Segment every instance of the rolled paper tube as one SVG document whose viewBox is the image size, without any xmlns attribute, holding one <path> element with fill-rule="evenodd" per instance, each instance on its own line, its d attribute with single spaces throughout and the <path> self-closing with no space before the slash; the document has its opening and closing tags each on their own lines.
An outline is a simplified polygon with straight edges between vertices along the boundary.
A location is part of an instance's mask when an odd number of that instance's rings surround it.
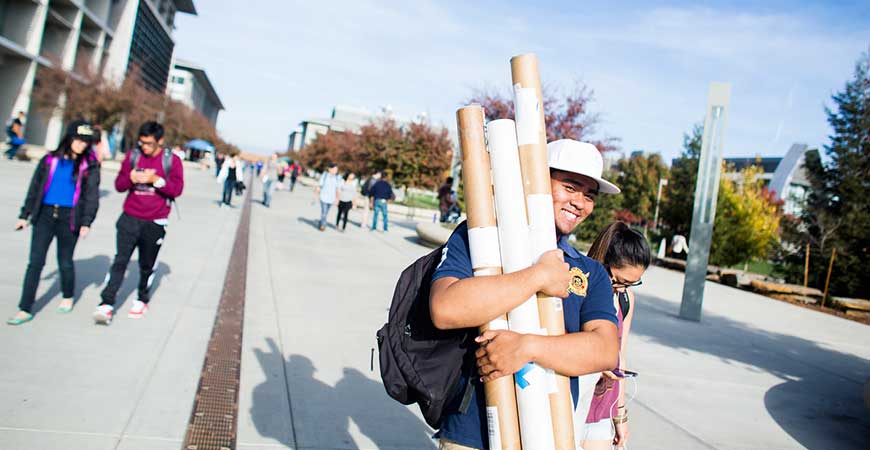
<svg viewBox="0 0 870 450">
<path fill-rule="evenodd" d="M 499 225 L 499 241 L 502 257 L 502 266 L 507 274 L 528 268 L 531 264 L 531 255 L 529 251 L 529 230 L 524 203 L 519 201 L 523 196 L 516 138 L 516 127 L 512 120 L 503 119 L 489 122 L 487 132 L 493 176 L 497 218 Z M 546 370 L 533 363 L 529 363 L 514 375 L 517 395 L 522 445 L 524 449 L 554 449 L 549 394 L 551 389 Z M 536 297 L 534 295 L 508 313 L 509 323 L 512 331 L 527 334 L 546 334 L 541 325 Z"/>
<path fill-rule="evenodd" d="M 511 58 L 512 83 L 514 90 L 517 125 L 519 156 L 530 229 L 530 249 L 533 260 L 537 261 L 543 253 L 557 248 L 556 235 L 547 153 L 547 141 L 545 116 L 537 57 L 533 54 L 524 54 Z M 555 374 L 554 391 L 550 398 L 555 450 L 575 449 L 573 423 L 573 403 L 571 398 L 569 378 Z M 538 294 L 538 304 L 541 322 L 550 336 L 565 335 L 564 316 L 561 299 Z"/>
<path fill-rule="evenodd" d="M 490 163 L 484 140 L 484 112 L 481 106 L 469 106 L 457 110 L 457 121 L 459 133 L 463 168 L 464 195 L 467 207 L 469 247 L 474 276 L 502 275 L 501 259 L 496 217 L 494 210 Z M 494 450 L 521 450 L 521 443 L 515 392 L 512 377 L 503 377 L 484 383 L 484 389 L 490 448 Z M 491 329 L 509 329 L 507 315 L 492 320 L 480 328 L 481 333 Z"/>
</svg>

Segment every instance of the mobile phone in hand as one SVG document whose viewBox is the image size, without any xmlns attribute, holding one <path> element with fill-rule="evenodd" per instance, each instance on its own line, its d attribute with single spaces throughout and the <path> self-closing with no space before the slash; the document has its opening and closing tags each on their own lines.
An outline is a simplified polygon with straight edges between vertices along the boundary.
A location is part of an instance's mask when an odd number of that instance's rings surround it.
<svg viewBox="0 0 870 450">
<path fill-rule="evenodd" d="M 620 378 L 633 378 L 638 377 L 638 373 L 633 371 L 625 370 L 613 369 L 611 372 L 616 376 Z"/>
</svg>

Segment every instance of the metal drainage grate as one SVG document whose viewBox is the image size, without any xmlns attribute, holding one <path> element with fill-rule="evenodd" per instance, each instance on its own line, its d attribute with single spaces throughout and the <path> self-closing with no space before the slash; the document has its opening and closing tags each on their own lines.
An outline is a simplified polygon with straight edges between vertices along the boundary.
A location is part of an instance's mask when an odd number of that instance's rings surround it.
<svg viewBox="0 0 870 450">
<path fill-rule="evenodd" d="M 206 354 L 182 450 L 230 450 L 236 447 L 238 404 L 238 393 L 240 373 L 249 234 L 251 189 L 248 189 L 236 234 L 221 296 Z"/>
</svg>

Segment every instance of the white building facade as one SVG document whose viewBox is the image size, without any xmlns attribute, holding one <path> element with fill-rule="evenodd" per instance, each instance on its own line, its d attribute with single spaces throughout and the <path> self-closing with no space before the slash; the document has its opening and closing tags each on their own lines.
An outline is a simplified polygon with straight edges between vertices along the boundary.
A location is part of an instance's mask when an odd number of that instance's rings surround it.
<svg viewBox="0 0 870 450">
<path fill-rule="evenodd" d="M 225 109 L 220 99 L 208 77 L 204 69 L 188 61 L 177 59 L 170 73 L 170 79 L 167 89 L 167 94 L 173 99 L 183 103 L 202 114 L 212 125 L 216 126 L 218 114 L 221 110 Z"/>
<path fill-rule="evenodd" d="M 3 121 L 22 110 L 26 114 L 25 137 L 29 145 L 47 147 L 56 146 L 64 128 L 59 115 L 46 117 L 31 105 L 31 96 L 40 69 L 58 64 L 65 70 L 82 74 L 89 73 L 98 74 L 117 82 L 121 82 L 132 69 L 137 66 L 146 87 L 163 92 L 166 88 L 174 50 L 173 34 L 175 13 L 197 14 L 192 0 L 0 0 L 0 114 Z"/>
</svg>

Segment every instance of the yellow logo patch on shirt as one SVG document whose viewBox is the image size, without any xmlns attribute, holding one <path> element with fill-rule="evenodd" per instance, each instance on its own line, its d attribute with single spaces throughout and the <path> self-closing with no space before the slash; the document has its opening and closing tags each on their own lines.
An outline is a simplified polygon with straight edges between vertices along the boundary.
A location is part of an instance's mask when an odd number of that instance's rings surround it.
<svg viewBox="0 0 870 450">
<path fill-rule="evenodd" d="M 579 268 L 573 266 L 570 270 L 570 274 L 572 275 L 572 279 L 568 289 L 572 293 L 584 297 L 587 295 L 588 279 L 590 272 L 585 273 Z"/>
</svg>

